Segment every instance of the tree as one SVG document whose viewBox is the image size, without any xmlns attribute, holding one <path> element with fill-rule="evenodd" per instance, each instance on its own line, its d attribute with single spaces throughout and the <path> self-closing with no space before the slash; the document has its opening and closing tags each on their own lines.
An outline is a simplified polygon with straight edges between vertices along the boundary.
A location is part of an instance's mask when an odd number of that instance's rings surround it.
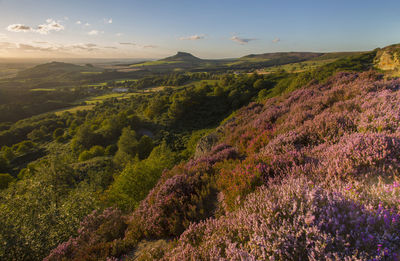
<svg viewBox="0 0 400 261">
<path fill-rule="evenodd" d="M 165 100 L 159 97 L 155 97 L 155 98 L 151 100 L 145 112 L 146 116 L 152 119 L 156 117 L 161 115 L 165 108 L 165 104 L 166 104 Z"/>
<path fill-rule="evenodd" d="M 133 156 L 136 155 L 137 151 L 138 142 L 136 138 L 136 132 L 129 127 L 125 127 L 122 131 L 122 133 L 118 141 L 118 149 Z"/>
<path fill-rule="evenodd" d="M 115 181 L 108 192 L 108 196 L 110 201 L 118 205 L 122 209 L 127 210 L 131 210 L 135 208 L 141 200 L 145 198 L 147 194 L 156 184 L 164 169 L 171 168 L 176 163 L 178 158 L 176 154 L 171 151 L 165 144 L 163 144 L 153 149 L 148 158 L 139 162 L 129 163 L 124 169 L 120 175 L 116 177 Z"/>
<path fill-rule="evenodd" d="M 138 150 L 139 159 L 142 160 L 148 157 L 152 150 L 154 146 L 153 141 L 151 138 L 146 135 L 145 135 L 143 136 L 142 136 L 139 142 L 137 152 Z"/>
<path fill-rule="evenodd" d="M 220 86 L 216 86 L 214 89 L 214 95 L 219 97 L 223 95 L 224 93 L 224 89 L 221 87 Z"/>
<path fill-rule="evenodd" d="M 24 140 L 26 141 L 20 142 L 20 143 L 13 146 L 13 148 L 16 147 L 16 153 L 21 155 L 26 154 L 32 151 L 36 146 L 36 144 L 29 140 Z"/>
<path fill-rule="evenodd" d="M 0 190 L 7 188 L 9 184 L 10 183 L 14 181 L 16 180 L 10 175 L 11 174 L 5 173 L 7 174 L 1 173 L 0 174 Z"/>
<path fill-rule="evenodd" d="M 5 155 L 0 155 L 0 171 L 5 171 L 7 170 L 9 166 L 9 162 L 8 161 L 4 156 Z"/>
<path fill-rule="evenodd" d="M 4 158 L 6 162 L 10 162 L 16 157 L 14 152 L 13 152 L 12 148 L 8 147 L 9 146 L 5 146 L 3 147 L 2 148 L 2 152 L 3 158 Z"/>
<path fill-rule="evenodd" d="M 46 133 L 44 132 L 40 129 L 34 129 L 34 130 L 30 132 L 27 136 L 30 140 L 35 141 L 39 141 L 44 140 L 45 136 L 46 138 Z"/>
<path fill-rule="evenodd" d="M 181 101 L 178 97 L 175 97 L 173 101 L 168 110 L 168 115 L 170 119 L 175 120 L 179 120 L 184 114 L 185 109 L 184 100 Z"/>
<path fill-rule="evenodd" d="M 81 151 L 86 149 L 87 150 L 91 148 L 92 146 L 102 144 L 103 142 L 102 136 L 100 134 L 96 133 L 87 125 L 82 125 L 78 130 L 73 139 L 71 145 L 73 150 L 76 151 Z"/>
<path fill-rule="evenodd" d="M 262 89 L 258 94 L 258 99 L 261 100 L 265 99 L 268 95 L 269 94 L 269 90 L 265 89 Z"/>
<path fill-rule="evenodd" d="M 137 154 L 138 142 L 136 138 L 136 133 L 135 131 L 130 129 L 130 127 L 125 127 L 122 131 L 122 133 L 118 141 L 118 150 L 115 156 L 114 157 L 114 162 L 119 165 L 121 166 L 133 160 Z"/>
<path fill-rule="evenodd" d="M 267 83 L 266 81 L 262 79 L 259 79 L 255 81 L 253 85 L 254 88 L 258 90 L 259 90 L 263 89 L 267 87 Z"/>
<path fill-rule="evenodd" d="M 96 145 L 97 146 L 93 146 L 90 150 L 86 150 L 80 153 L 79 157 L 79 161 L 85 161 L 90 159 L 96 157 L 104 156 L 105 152 L 104 148 L 102 146 Z"/>
</svg>

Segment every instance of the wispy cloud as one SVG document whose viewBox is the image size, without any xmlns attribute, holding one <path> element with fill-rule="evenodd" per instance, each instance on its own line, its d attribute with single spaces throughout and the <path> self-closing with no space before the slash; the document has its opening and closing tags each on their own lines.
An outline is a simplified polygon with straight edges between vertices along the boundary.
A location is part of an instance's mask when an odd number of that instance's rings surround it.
<svg viewBox="0 0 400 261">
<path fill-rule="evenodd" d="M 272 40 L 273 43 L 277 43 L 281 41 L 280 38 L 277 37 Z"/>
<path fill-rule="evenodd" d="M 58 22 L 50 18 L 46 20 L 46 23 L 38 25 L 39 26 L 33 27 L 22 24 L 13 24 L 9 25 L 6 29 L 11 32 L 33 32 L 47 35 L 48 34 L 52 31 L 61 31 L 65 29 L 63 25 Z"/>
<path fill-rule="evenodd" d="M 28 44 L 24 44 L 20 43 L 18 44 L 17 45 L 18 49 L 26 51 L 56 51 L 56 49 L 51 47 L 46 47 L 36 46 Z"/>
<path fill-rule="evenodd" d="M 116 37 L 117 36 L 119 37 L 123 35 L 123 33 L 116 33 Z"/>
<path fill-rule="evenodd" d="M 7 36 L 4 34 L 0 33 L 0 39 L 7 39 Z"/>
<path fill-rule="evenodd" d="M 119 44 L 123 45 L 127 45 L 136 46 L 136 44 L 132 42 L 120 42 Z"/>
<path fill-rule="evenodd" d="M 236 36 L 234 36 L 230 39 L 233 41 L 242 45 L 247 44 L 252 41 L 256 40 L 257 39 L 249 38 L 243 38 Z"/>
<path fill-rule="evenodd" d="M 119 43 L 120 45 L 133 46 L 140 49 L 147 49 L 156 48 L 159 46 L 155 45 L 144 45 L 138 44 L 131 42 L 121 42 Z"/>
<path fill-rule="evenodd" d="M 91 43 L 82 44 L 84 43 L 77 43 L 79 44 L 75 44 L 68 46 L 63 47 L 66 49 L 72 48 L 70 49 L 77 49 L 81 50 L 90 51 L 98 50 L 100 48 L 97 44 Z"/>
<path fill-rule="evenodd" d="M 203 39 L 206 37 L 203 35 L 196 35 L 198 34 L 190 36 L 185 37 L 181 37 L 178 39 L 183 40 L 198 40 Z"/>
<path fill-rule="evenodd" d="M 88 35 L 94 36 L 104 33 L 103 31 L 93 30 L 92 30 L 88 32 Z"/>
<path fill-rule="evenodd" d="M 77 23 L 75 24 L 81 25 L 83 23 L 79 20 L 75 22 Z"/>
<path fill-rule="evenodd" d="M 104 18 L 103 20 L 105 24 L 112 24 L 113 23 L 113 19 L 111 18 Z"/>
<path fill-rule="evenodd" d="M 87 22 L 87 23 L 84 24 L 84 26 L 88 26 L 87 27 L 91 25 Z"/>
</svg>

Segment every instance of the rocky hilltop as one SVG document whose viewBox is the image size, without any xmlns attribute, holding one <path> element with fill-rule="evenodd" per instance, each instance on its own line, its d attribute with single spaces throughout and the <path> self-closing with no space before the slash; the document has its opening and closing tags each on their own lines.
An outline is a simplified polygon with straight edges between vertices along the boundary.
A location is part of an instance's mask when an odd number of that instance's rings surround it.
<svg viewBox="0 0 400 261">
<path fill-rule="evenodd" d="M 384 48 L 377 51 L 377 54 L 374 62 L 376 67 L 379 69 L 387 71 L 391 70 L 392 71 L 399 71 L 400 67 L 400 44 L 395 44 L 397 45 L 392 45 Z"/>
</svg>

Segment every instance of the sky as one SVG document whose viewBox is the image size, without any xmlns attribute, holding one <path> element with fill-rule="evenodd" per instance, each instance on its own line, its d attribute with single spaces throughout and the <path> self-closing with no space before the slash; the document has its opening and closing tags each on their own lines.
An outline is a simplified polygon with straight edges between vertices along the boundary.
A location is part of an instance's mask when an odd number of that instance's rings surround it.
<svg viewBox="0 0 400 261">
<path fill-rule="evenodd" d="M 320 52 L 369 50 L 400 42 L 400 1 L 342 0 L 321 0 L 317 1 L 285 0 L 203 0 L 199 1 L 185 0 L 31 0 L 0 0 L 0 58 L 147 58 L 154 59 L 172 55 L 179 51 L 189 52 L 202 58 L 232 58 L 255 53 L 290 51 L 309 51 Z"/>
</svg>

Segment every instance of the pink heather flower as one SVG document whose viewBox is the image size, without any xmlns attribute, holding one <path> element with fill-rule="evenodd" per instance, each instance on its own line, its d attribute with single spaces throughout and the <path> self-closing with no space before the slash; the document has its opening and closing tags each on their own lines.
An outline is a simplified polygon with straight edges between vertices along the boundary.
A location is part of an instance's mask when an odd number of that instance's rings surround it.
<svg viewBox="0 0 400 261">
<path fill-rule="evenodd" d="M 349 191 L 354 187 L 352 186 L 354 185 L 350 184 L 344 188 L 346 189 L 345 190 Z"/>
</svg>

